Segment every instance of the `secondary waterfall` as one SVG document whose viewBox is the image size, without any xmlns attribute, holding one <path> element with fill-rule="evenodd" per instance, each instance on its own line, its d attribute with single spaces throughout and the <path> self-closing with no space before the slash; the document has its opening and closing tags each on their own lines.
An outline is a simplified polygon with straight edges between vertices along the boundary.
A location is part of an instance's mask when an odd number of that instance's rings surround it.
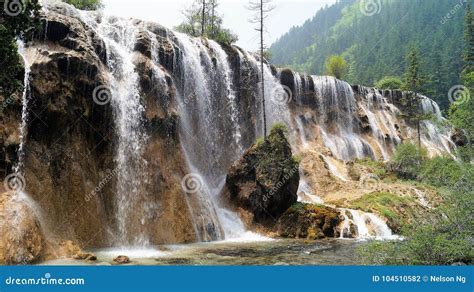
<svg viewBox="0 0 474 292">
<path fill-rule="evenodd" d="M 144 129 L 142 118 L 144 111 L 138 87 L 138 76 L 133 61 L 136 38 L 139 29 L 138 25 L 131 20 L 125 20 L 113 17 L 103 16 L 100 22 L 92 15 L 86 12 L 80 12 L 80 16 L 87 25 L 96 32 L 105 43 L 107 51 L 107 64 L 109 72 L 109 84 L 96 87 L 94 94 L 94 101 L 100 105 L 111 102 L 114 111 L 115 121 L 115 130 L 118 140 L 115 159 L 117 176 L 116 197 L 116 216 L 118 233 L 114 241 L 118 241 L 122 245 L 145 246 L 149 244 L 146 227 L 144 227 L 149 219 L 147 215 L 149 209 L 157 206 L 149 200 L 143 189 L 147 178 L 145 171 L 146 161 L 142 156 L 147 138 Z"/>
<path fill-rule="evenodd" d="M 24 165 L 25 153 L 25 146 L 27 133 L 27 129 L 29 117 L 29 105 L 31 97 L 30 86 L 30 74 L 31 70 L 30 67 L 31 65 L 26 56 L 25 49 L 25 45 L 22 40 L 17 42 L 18 47 L 18 51 L 23 60 L 25 73 L 24 74 L 23 86 L 22 101 L 21 126 L 20 124 L 20 141 L 18 151 L 18 161 L 14 169 L 15 174 L 22 175 Z"/>
</svg>

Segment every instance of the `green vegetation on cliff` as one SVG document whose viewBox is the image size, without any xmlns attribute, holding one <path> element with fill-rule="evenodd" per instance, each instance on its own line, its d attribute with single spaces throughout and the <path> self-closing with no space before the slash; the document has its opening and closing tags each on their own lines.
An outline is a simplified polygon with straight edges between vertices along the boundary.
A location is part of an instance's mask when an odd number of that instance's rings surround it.
<svg viewBox="0 0 474 292">
<path fill-rule="evenodd" d="M 273 62 L 278 65 L 287 66 L 296 70 L 319 75 L 323 74 L 325 61 L 328 57 L 335 54 L 343 56 L 350 66 L 347 80 L 351 83 L 371 86 L 385 76 L 403 76 L 407 64 L 405 57 L 413 46 L 418 46 L 420 53 L 420 70 L 427 74 L 427 82 L 421 91 L 434 98 L 445 110 L 449 104 L 447 93 L 452 86 L 462 84 L 459 75 L 463 66 L 463 47 L 461 43 L 463 35 L 463 21 L 466 5 L 459 1 L 445 0 L 416 0 L 412 1 L 400 0 L 380 0 L 379 13 L 369 16 L 362 13 L 359 1 L 351 0 L 342 0 L 319 11 L 312 19 L 307 21 L 301 26 L 293 28 L 272 45 Z"/>
<path fill-rule="evenodd" d="M 399 146 L 395 154 L 394 164 L 396 167 L 391 166 L 400 179 L 413 179 L 419 182 L 436 188 L 443 195 L 443 201 L 441 205 L 429 210 L 434 221 L 430 222 L 415 220 L 402 221 L 398 223 L 406 222 L 402 233 L 406 240 L 402 242 L 392 242 L 374 243 L 360 250 L 367 263 L 373 264 L 420 265 L 447 265 L 461 262 L 467 264 L 472 264 L 474 257 L 472 242 L 474 235 L 474 166 L 470 163 L 466 163 L 460 160 L 456 161 L 449 157 L 427 158 L 423 150 L 418 149 L 413 143 Z M 370 194 L 363 197 L 356 203 L 360 208 L 375 211 L 387 217 L 389 221 L 398 220 L 404 215 L 415 219 L 420 215 L 419 211 L 413 212 L 412 204 L 408 201 L 404 201 L 387 194 Z"/>
<path fill-rule="evenodd" d="M 245 152 L 242 158 L 235 162 L 229 170 L 226 180 L 226 184 L 229 191 L 231 201 L 235 202 L 237 206 L 251 213 L 254 222 L 272 228 L 280 216 L 290 207 L 297 202 L 297 192 L 300 178 L 299 173 L 299 161 L 293 157 L 291 147 L 288 141 L 288 129 L 283 125 L 277 123 L 271 130 L 266 139 L 259 139 L 256 144 Z"/>
<path fill-rule="evenodd" d="M 10 95 L 20 89 L 22 85 L 24 71 L 20 57 L 17 52 L 16 38 L 24 39 L 29 37 L 33 29 L 37 24 L 38 11 L 40 7 L 37 0 L 22 1 L 20 7 L 13 5 L 8 6 L 6 2 L 2 0 L 0 3 L 1 8 L 0 11 L 0 95 Z M 25 10 L 17 10 L 22 8 Z"/>
</svg>

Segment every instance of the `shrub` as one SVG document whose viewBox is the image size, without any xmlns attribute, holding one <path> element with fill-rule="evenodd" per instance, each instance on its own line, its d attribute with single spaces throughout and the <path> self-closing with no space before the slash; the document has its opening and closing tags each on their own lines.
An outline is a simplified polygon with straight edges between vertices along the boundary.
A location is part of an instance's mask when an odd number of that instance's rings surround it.
<svg viewBox="0 0 474 292">
<path fill-rule="evenodd" d="M 379 89 L 388 90 L 400 89 L 403 87 L 403 83 L 401 79 L 399 77 L 391 76 L 387 76 L 383 78 L 375 83 L 374 86 Z"/>
<path fill-rule="evenodd" d="M 396 173 L 399 178 L 412 180 L 417 179 L 419 173 L 424 163 L 428 158 L 427 153 L 425 149 L 419 147 L 412 143 L 405 143 L 397 146 L 393 159 L 390 166 L 392 170 Z"/>
<path fill-rule="evenodd" d="M 461 164 L 450 158 L 446 157 L 435 157 L 435 158 L 426 160 L 423 165 L 420 172 L 419 178 L 424 182 L 437 187 L 452 187 L 462 177 L 463 173 L 461 166 Z"/>
<path fill-rule="evenodd" d="M 342 56 L 333 55 L 333 56 L 328 57 L 325 64 L 326 72 L 327 75 L 333 76 L 339 79 L 343 79 L 347 73 L 348 71 L 348 67 L 347 63 Z"/>
</svg>

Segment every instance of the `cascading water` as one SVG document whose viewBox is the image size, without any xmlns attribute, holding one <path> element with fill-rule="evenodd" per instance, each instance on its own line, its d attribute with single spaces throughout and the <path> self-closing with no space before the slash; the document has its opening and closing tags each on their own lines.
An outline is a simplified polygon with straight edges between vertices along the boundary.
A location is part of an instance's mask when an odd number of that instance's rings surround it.
<svg viewBox="0 0 474 292">
<path fill-rule="evenodd" d="M 29 119 L 28 112 L 29 114 L 28 108 L 30 100 L 30 63 L 27 58 L 25 54 L 25 44 L 21 41 L 17 41 L 18 48 L 18 52 L 23 60 L 25 73 L 24 74 L 24 84 L 22 96 L 22 109 L 20 131 L 20 142 L 18 150 L 18 161 L 14 169 L 15 174 L 22 175 L 24 165 L 25 153 L 25 145 L 26 141 L 28 120 Z"/>
<path fill-rule="evenodd" d="M 191 172 L 197 175 L 202 185 L 199 191 L 193 195 L 199 198 L 192 203 L 197 206 L 191 208 L 195 218 L 200 218 L 196 221 L 200 241 L 221 240 L 227 238 L 242 236 L 245 231 L 242 223 L 237 215 L 221 206 L 218 197 L 225 183 L 225 176 L 230 163 L 239 157 L 247 145 L 242 144 L 236 98 L 232 82 L 233 78 L 228 61 L 227 55 L 216 42 L 193 39 L 185 35 L 176 33 L 175 36 L 182 52 L 182 58 L 181 95 L 180 107 L 182 114 L 181 133 L 183 148 Z"/>
<path fill-rule="evenodd" d="M 349 160 L 354 158 L 375 157 L 370 146 L 358 133 L 354 125 L 356 105 L 356 101 L 351 86 L 347 83 L 328 76 L 313 76 L 315 91 L 319 106 L 319 122 L 324 143 L 338 159 L 345 160 Z"/>
<path fill-rule="evenodd" d="M 107 63 L 110 81 L 108 87 L 102 91 L 95 94 L 109 94 L 108 98 L 112 104 L 114 112 L 116 132 L 118 141 L 117 151 L 115 159 L 117 176 L 116 197 L 116 217 L 118 233 L 118 243 L 124 246 L 130 245 L 135 246 L 145 246 L 150 243 L 144 226 L 148 219 L 146 210 L 151 207 L 143 189 L 146 182 L 145 166 L 147 162 L 142 156 L 147 138 L 145 133 L 142 119 L 144 108 L 140 100 L 138 85 L 138 74 L 135 70 L 135 66 L 133 62 L 133 52 L 139 28 L 136 23 L 112 17 L 103 16 L 100 22 L 92 15 L 86 12 L 80 12 L 80 16 L 85 23 L 90 26 L 105 43 L 107 51 Z"/>
<path fill-rule="evenodd" d="M 153 214 L 158 205 L 146 193 L 146 162 L 142 156 L 148 140 L 143 124 L 144 109 L 139 93 L 139 78 L 134 62 L 137 36 L 144 32 L 149 34 L 154 78 L 169 91 L 177 90 L 176 97 L 170 93 L 167 97 L 179 114 L 179 137 L 189 172 L 196 175 L 202 185 L 197 192 L 187 194 L 186 198 L 199 241 L 207 241 L 237 238 L 245 234 L 245 229 L 238 215 L 223 207 L 219 197 L 223 188 L 228 167 L 234 161 L 263 134 L 262 116 L 264 110 L 267 114 L 269 129 L 276 122 L 287 123 L 291 134 L 300 133 L 291 141 L 295 149 L 310 150 L 317 138 L 333 155 L 325 151 L 322 156 L 331 172 L 342 180 L 347 180 L 342 173 L 338 174 L 336 159 L 345 160 L 367 157 L 376 158 L 379 153 L 385 159 L 389 158 L 394 145 L 400 143 L 399 111 L 393 104 L 389 104 L 386 95 L 374 89 L 355 90 L 348 83 L 326 76 L 293 75 L 295 99 L 301 107 L 296 110 L 286 89 L 278 81 L 281 71 L 274 75 L 272 68 L 266 63 L 262 77 L 258 57 L 236 47 L 224 49 L 215 42 L 166 31 L 166 37 L 150 31 L 143 22 L 104 16 L 88 12 L 78 12 L 73 7 L 68 12 L 88 26 L 105 44 L 107 52 L 106 66 L 109 80 L 108 84 L 114 116 L 117 145 L 115 161 L 117 170 L 116 203 L 117 244 L 125 246 L 141 246 L 150 244 L 146 227 L 152 219 L 148 214 Z M 386 224 L 374 215 L 346 209 L 342 236 L 355 226 L 359 237 L 390 237 L 391 233 Z M 432 148 L 448 150 L 451 146 L 448 136 L 439 139 L 438 126 L 428 121 L 423 125 L 427 130 L 423 136 L 424 144 Z M 313 189 L 301 170 L 300 201 L 324 204 Z M 165 38 L 173 52 L 172 66 L 164 66 L 161 54 L 162 44 L 157 42 L 157 38 Z M 423 101 L 424 112 L 431 112 L 440 117 L 439 109 L 433 102 Z M 266 82 L 266 109 L 262 109 L 261 80 Z M 314 110 L 311 126 L 303 111 Z M 314 106 L 300 105 L 309 100 L 314 95 Z M 359 120 L 362 111 L 367 118 L 366 126 Z M 310 127 L 319 128 L 314 133 Z M 293 111 L 299 111 L 296 119 Z"/>
<path fill-rule="evenodd" d="M 393 234 L 390 229 L 384 221 L 375 215 L 371 213 L 366 213 L 358 210 L 340 209 L 344 219 L 340 226 L 340 238 L 374 239 L 383 240 L 392 240 L 400 238 Z"/>
</svg>

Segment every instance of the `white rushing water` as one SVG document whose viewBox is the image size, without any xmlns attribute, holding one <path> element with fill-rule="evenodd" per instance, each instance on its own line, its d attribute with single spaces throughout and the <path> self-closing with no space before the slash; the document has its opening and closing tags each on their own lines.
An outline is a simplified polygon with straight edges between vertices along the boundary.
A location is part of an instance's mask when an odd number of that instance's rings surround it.
<svg viewBox="0 0 474 292">
<path fill-rule="evenodd" d="M 147 138 L 144 129 L 142 118 L 144 111 L 139 92 L 138 83 L 139 77 L 133 62 L 133 52 L 139 27 L 131 20 L 125 20 L 118 18 L 106 16 L 101 16 L 101 20 L 86 12 L 80 11 L 80 18 L 104 41 L 107 51 L 107 64 L 109 72 L 109 84 L 96 94 L 105 94 L 101 97 L 109 99 L 113 107 L 114 112 L 115 130 L 118 141 L 115 160 L 117 175 L 116 198 L 116 216 L 118 232 L 117 236 L 120 245 L 145 246 L 149 244 L 147 232 L 144 226 L 149 219 L 145 210 L 155 207 L 147 200 L 143 188 L 146 181 L 145 167 L 147 162 L 142 156 Z"/>
<path fill-rule="evenodd" d="M 24 65 L 24 71 L 25 69 L 24 77 L 22 97 L 22 111 L 21 115 L 20 136 L 20 141 L 18 151 L 18 161 L 15 167 L 14 171 L 17 175 L 21 175 L 24 167 L 25 151 L 25 146 L 27 133 L 27 129 L 29 117 L 29 105 L 31 97 L 30 86 L 30 79 L 31 65 L 29 61 L 26 56 L 25 45 L 23 41 L 17 41 L 18 49 L 18 54 L 22 57 Z"/>
<path fill-rule="evenodd" d="M 159 35 L 170 43 L 174 53 L 173 68 L 166 73 L 160 63 L 158 36 L 149 30 L 143 22 L 122 19 L 88 12 L 79 12 L 68 5 L 71 14 L 82 21 L 105 43 L 107 54 L 106 65 L 109 79 L 106 85 L 114 115 L 114 130 L 117 140 L 115 163 L 117 174 L 115 200 L 116 237 L 120 246 L 146 247 L 151 244 L 147 228 L 158 208 L 158 204 L 147 192 L 147 162 L 142 156 L 148 141 L 143 119 L 145 109 L 140 97 L 138 72 L 134 62 L 137 37 L 144 31 L 150 36 L 154 78 L 167 90 L 176 91 L 176 100 L 173 105 L 179 113 L 179 134 L 188 174 L 198 186 L 197 191 L 185 195 L 198 241 L 257 240 L 262 238 L 248 232 L 238 214 L 225 207 L 220 198 L 225 185 L 225 176 L 232 162 L 240 158 L 244 150 L 249 148 L 263 133 L 262 115 L 266 112 L 268 129 L 278 121 L 288 125 L 291 133 L 299 133 L 298 139 L 293 139 L 292 143 L 308 150 L 318 138 L 331 153 L 323 156 L 329 170 L 333 175 L 343 181 L 349 180 L 337 167 L 336 159 L 343 161 L 367 157 L 388 160 L 395 146 L 401 142 L 397 120 L 400 111 L 384 97 L 380 91 L 370 88 L 361 88 L 358 93 L 348 83 L 329 76 L 313 76 L 294 74 L 294 96 L 288 96 L 288 91 L 277 78 L 281 72 L 274 76 L 269 65 L 265 64 L 262 77 L 258 57 L 238 48 L 224 48 L 215 42 L 168 31 L 166 36 Z M 342 210 L 345 219 L 341 226 L 343 237 L 355 230 L 357 238 L 392 238 L 392 234 L 385 222 L 373 214 L 352 210 Z M 452 145 L 448 133 L 441 132 L 439 127 L 432 121 L 423 121 L 422 142 L 433 152 L 451 151 Z M 309 123 L 303 115 L 292 118 L 293 99 L 301 105 L 309 96 L 314 97 L 313 120 L 321 137 L 317 137 L 307 128 Z M 302 173 L 299 190 L 300 201 L 321 204 L 325 203 L 313 191 L 307 178 Z M 20 155 L 23 151 L 27 120 L 28 89 L 25 89 L 23 101 L 24 116 L 22 120 Z M 432 113 L 440 122 L 442 118 L 438 105 L 427 98 L 422 104 L 424 111 Z M 234 69 L 237 62 L 230 63 L 229 50 L 234 50 L 240 64 L 240 72 Z M 368 129 L 362 129 L 359 112 L 366 113 Z M 265 85 L 266 108 L 262 108 L 261 86 L 264 79 Z M 173 79 L 172 86 L 166 82 L 168 76 Z M 241 97 L 242 91 L 246 91 L 245 100 Z"/>
</svg>

